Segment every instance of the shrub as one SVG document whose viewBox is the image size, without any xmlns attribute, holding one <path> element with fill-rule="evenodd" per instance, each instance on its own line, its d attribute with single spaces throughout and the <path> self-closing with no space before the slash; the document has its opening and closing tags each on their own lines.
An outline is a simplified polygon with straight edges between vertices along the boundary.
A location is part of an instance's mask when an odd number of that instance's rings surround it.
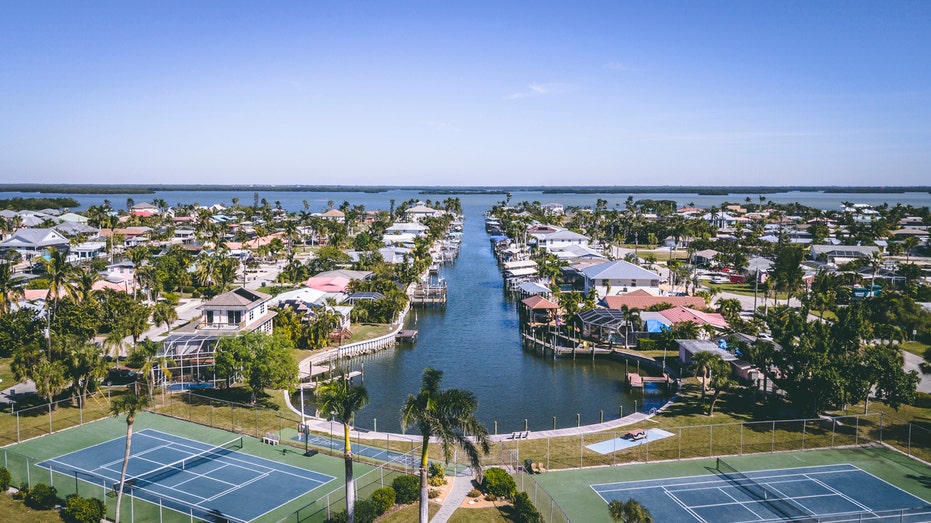
<svg viewBox="0 0 931 523">
<path fill-rule="evenodd" d="M 445 468 L 443 464 L 438 462 L 434 462 L 430 464 L 428 474 L 428 484 L 435 487 L 445 485 L 447 482 L 445 478 Z"/>
<path fill-rule="evenodd" d="M 516 491 L 516 484 L 513 478 L 504 470 L 500 468 L 495 467 L 487 469 L 484 473 L 484 477 L 482 483 L 482 487 L 486 493 L 492 494 L 496 497 L 502 497 L 507 499 L 511 499 Z"/>
<path fill-rule="evenodd" d="M 526 492 L 521 492 L 514 495 L 513 506 L 513 515 L 515 523 L 545 523 L 541 514 L 532 503 Z"/>
<path fill-rule="evenodd" d="M 437 498 L 440 494 L 440 491 L 437 489 L 432 489 L 432 488 L 428 490 L 428 498 L 431 499 Z"/>
<path fill-rule="evenodd" d="M 484 496 L 484 500 L 493 502 L 497 500 L 497 498 L 494 494 L 488 493 Z"/>
<path fill-rule="evenodd" d="M 396 503 L 401 505 L 413 503 L 419 499 L 420 491 L 420 481 L 418 477 L 409 475 L 405 475 L 394 479 L 392 483 L 392 487 L 395 491 L 396 495 Z"/>
<path fill-rule="evenodd" d="M 354 506 L 355 510 L 355 523 L 373 523 L 378 515 L 375 503 L 370 499 L 363 499 L 355 502 Z"/>
<path fill-rule="evenodd" d="M 375 506 L 378 515 L 384 514 L 388 510 L 394 506 L 396 502 L 396 493 L 394 489 L 390 487 L 382 487 L 373 492 L 371 499 Z"/>
<path fill-rule="evenodd" d="M 638 340 L 638 348 L 641 350 L 653 350 L 657 349 L 657 344 L 656 340 L 644 338 Z"/>
<path fill-rule="evenodd" d="M 475 488 L 474 488 L 468 492 L 467 496 L 471 498 L 477 498 L 481 496 L 481 491 Z"/>
<path fill-rule="evenodd" d="M 12 479 L 11 474 L 8 469 L 0 466 L 0 492 L 6 492 L 10 487 Z"/>
<path fill-rule="evenodd" d="M 435 477 L 445 477 L 445 468 L 443 464 L 439 462 L 431 462 L 429 466 L 428 477 L 432 478 Z"/>
<path fill-rule="evenodd" d="M 25 496 L 24 501 L 28 507 L 38 510 L 48 510 L 54 508 L 58 502 L 57 489 L 49 485 L 42 483 L 36 483 L 28 492 Z"/>
<path fill-rule="evenodd" d="M 29 487 L 27 483 L 23 482 L 20 485 L 17 491 L 12 495 L 13 499 L 18 500 L 24 500 L 26 496 L 29 492 Z"/>
<path fill-rule="evenodd" d="M 69 523 L 98 523 L 106 516 L 106 508 L 104 504 L 101 500 L 94 498 L 85 498 L 75 494 L 66 497 L 66 505 L 63 511 L 62 516 L 65 521 Z"/>
</svg>

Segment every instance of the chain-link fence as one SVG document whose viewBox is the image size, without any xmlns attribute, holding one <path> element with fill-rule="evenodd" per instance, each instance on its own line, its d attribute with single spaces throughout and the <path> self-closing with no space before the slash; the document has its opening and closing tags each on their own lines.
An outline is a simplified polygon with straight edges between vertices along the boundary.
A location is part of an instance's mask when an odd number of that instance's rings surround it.
<svg viewBox="0 0 931 523">
<path fill-rule="evenodd" d="M 59 400 L 55 402 L 27 407 L 18 407 L 14 403 L 7 412 L 0 413 L 0 446 L 4 446 L 55 432 L 108 416 L 112 398 L 130 392 L 122 387 L 112 389 L 108 388 L 86 396 L 83 403 L 76 397 Z"/>
<path fill-rule="evenodd" d="M 552 496 L 525 469 L 528 460 L 551 470 L 760 453 L 844 447 L 878 443 L 887 444 L 911 456 L 931 461 L 931 428 L 880 413 L 801 419 L 648 428 L 651 435 L 637 445 L 620 444 L 628 430 L 620 430 L 560 437 L 505 440 L 497 442 L 481 464 L 486 467 L 499 466 L 513 473 L 520 489 L 526 491 L 547 522 L 567 523 L 570 519 Z M 232 432 L 260 438 L 275 433 L 283 444 L 302 449 L 305 444 L 296 431 L 301 419 L 297 413 L 213 398 L 190 391 L 156 395 L 153 412 Z M 111 397 L 107 391 L 88 397 L 83 406 L 71 399 L 0 414 L 0 442 L 9 444 L 44 435 L 108 415 Z M 388 435 L 378 441 L 357 430 L 357 445 L 386 451 L 384 456 L 356 452 L 356 459 L 376 467 L 356 480 L 357 499 L 368 497 L 377 488 L 390 485 L 396 476 L 416 473 L 420 450 L 417 441 Z M 62 498 L 72 493 L 103 499 L 112 515 L 115 505 L 111 486 L 96 478 L 50 471 L 49 467 L 39 467 L 33 459 L 5 449 L 3 465 L 11 471 L 15 485 L 41 482 L 54 485 Z M 187 521 L 212 518 L 192 508 L 185 513 L 168 504 L 141 500 L 130 490 L 126 494 L 121 517 L 128 521 Z M 321 522 L 345 507 L 345 493 L 342 485 L 285 518 L 285 522 Z M 341 426 L 337 423 L 306 444 L 318 452 L 342 457 Z M 123 389 L 113 389 L 112 396 L 127 392 Z"/>
</svg>

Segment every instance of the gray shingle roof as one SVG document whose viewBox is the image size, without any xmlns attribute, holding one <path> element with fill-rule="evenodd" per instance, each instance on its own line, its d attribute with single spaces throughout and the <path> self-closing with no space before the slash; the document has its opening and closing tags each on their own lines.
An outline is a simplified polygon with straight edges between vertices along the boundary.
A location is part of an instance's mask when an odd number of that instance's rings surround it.
<svg viewBox="0 0 931 523">
<path fill-rule="evenodd" d="M 271 297 L 263 293 L 242 288 L 238 288 L 215 297 L 204 304 L 203 308 L 224 307 L 248 307 L 267 300 Z"/>
<path fill-rule="evenodd" d="M 583 274 L 588 278 L 594 280 L 599 279 L 622 280 L 659 280 L 660 278 L 658 274 L 622 260 L 617 260 L 588 267 L 582 269 Z"/>
</svg>

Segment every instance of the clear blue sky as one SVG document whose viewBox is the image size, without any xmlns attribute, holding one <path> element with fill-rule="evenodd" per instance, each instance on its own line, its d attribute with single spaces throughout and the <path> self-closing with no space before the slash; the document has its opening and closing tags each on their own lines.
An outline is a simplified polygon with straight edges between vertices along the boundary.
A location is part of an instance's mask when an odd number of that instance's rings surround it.
<svg viewBox="0 0 931 523">
<path fill-rule="evenodd" d="M 132 2 L 38 1 L 0 2 L 0 182 L 519 185 L 786 185 L 899 185 L 931 183 L 931 1 L 538 2 L 478 1 Z"/>
</svg>

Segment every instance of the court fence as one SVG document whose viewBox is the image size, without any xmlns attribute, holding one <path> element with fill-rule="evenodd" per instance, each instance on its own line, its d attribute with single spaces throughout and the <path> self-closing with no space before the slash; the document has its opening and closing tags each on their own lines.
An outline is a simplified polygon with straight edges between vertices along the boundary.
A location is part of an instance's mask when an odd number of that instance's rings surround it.
<svg viewBox="0 0 931 523">
<path fill-rule="evenodd" d="M 657 424 L 649 429 L 667 431 L 672 437 L 647 439 L 632 447 L 613 448 L 604 455 L 588 447 L 601 443 L 600 450 L 622 439 L 627 431 L 620 430 L 560 437 L 513 439 L 495 442 L 497 449 L 483 458 L 483 467 L 500 466 L 513 473 L 520 489 L 527 492 L 547 522 L 566 523 L 570 521 L 564 510 L 525 468 L 527 459 L 551 470 L 786 451 L 835 448 L 874 444 L 888 445 L 910 456 L 931 462 L 931 428 L 877 412 L 868 414 L 832 416 L 802 419 L 674 426 Z M 213 398 L 190 391 L 156 394 L 152 412 L 240 434 L 261 438 L 272 433 L 278 435 L 282 444 L 303 449 L 304 443 L 297 440 L 297 425 L 302 421 L 296 413 Z M 0 414 L 0 442 L 8 445 L 109 416 L 110 392 L 89 396 L 83 407 L 71 399 Z M 358 439 L 354 444 L 378 448 L 407 457 L 387 462 L 357 454 L 357 459 L 376 467 L 371 471 L 356 479 L 357 499 L 366 499 L 375 489 L 390 485 L 396 476 L 416 473 L 419 460 L 419 444 L 406 438 L 368 439 L 362 431 L 354 431 Z M 14 485 L 52 482 L 62 497 L 70 493 L 102 498 L 113 514 L 114 499 L 107 495 L 107 486 L 91 479 L 63 475 L 35 465 L 39 461 L 4 448 L 4 465 L 12 472 Z M 341 486 L 303 507 L 284 520 L 297 523 L 322 521 L 345 506 L 345 495 Z M 122 516 L 126 521 L 134 521 L 132 514 L 144 514 L 140 521 L 175 521 L 177 512 L 142 502 L 127 492 L 128 508 Z M 333 429 L 313 449 L 341 458 L 340 424 L 334 423 Z M 186 522 L 198 517 L 195 512 L 180 518 Z M 113 388 L 113 396 L 125 391 Z"/>
<path fill-rule="evenodd" d="M 0 412 L 0 447 L 49 434 L 108 416 L 112 399 L 128 392 L 125 387 L 101 390 L 96 394 L 88 394 L 82 404 L 76 396 L 52 402 L 28 407 L 17 408 L 15 403 Z"/>
</svg>

